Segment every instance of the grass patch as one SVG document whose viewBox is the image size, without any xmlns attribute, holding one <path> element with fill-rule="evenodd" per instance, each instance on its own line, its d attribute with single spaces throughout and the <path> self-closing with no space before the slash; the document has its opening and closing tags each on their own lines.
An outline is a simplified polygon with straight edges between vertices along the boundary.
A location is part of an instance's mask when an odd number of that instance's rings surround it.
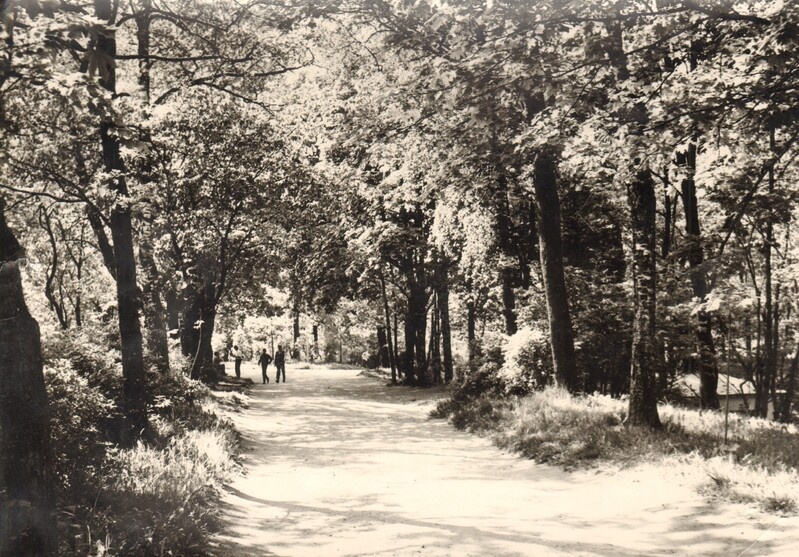
<svg viewBox="0 0 799 557">
<path fill-rule="evenodd" d="M 219 415 L 220 404 L 233 409 L 246 405 L 247 397 L 239 392 L 213 393 L 200 383 L 178 376 L 150 375 L 150 427 L 142 442 L 131 448 L 122 448 L 115 442 L 121 406 L 106 385 L 114 383 L 115 377 L 106 380 L 105 375 L 114 375 L 116 370 L 94 370 L 89 375 L 65 359 L 51 361 L 45 368 L 45 378 L 50 400 L 54 476 L 58 503 L 59 555 L 73 557 L 90 555 L 121 556 L 206 555 L 207 538 L 219 528 L 218 506 L 221 486 L 237 467 L 240 438 L 231 421 Z"/>
<path fill-rule="evenodd" d="M 165 448 L 149 447 L 141 444 L 133 449 L 110 451 L 107 461 L 107 470 L 98 502 L 113 519 L 113 524 L 106 524 L 106 530 L 113 529 L 115 535 L 106 535 L 107 550 L 116 554 L 139 555 L 163 555 L 167 551 L 179 555 L 202 555 L 205 542 L 210 533 L 218 529 L 217 501 L 221 485 L 237 467 L 232 457 L 234 449 L 231 438 L 223 429 L 201 431 L 191 430 L 170 439 Z"/>
<path fill-rule="evenodd" d="M 728 443 L 724 444 L 724 415 L 716 412 L 703 412 L 666 405 L 660 407 L 662 430 L 626 426 L 627 402 L 600 395 L 573 396 L 561 389 L 549 388 L 522 398 L 504 398 L 495 393 L 483 394 L 457 392 L 449 399 L 441 402 L 431 414 L 433 418 L 448 419 L 456 428 L 490 436 L 497 445 L 537 461 L 562 466 L 568 469 L 587 466 L 599 461 L 628 464 L 677 455 L 690 455 L 690 466 L 703 470 L 702 492 L 736 501 L 756 502 L 771 512 L 794 513 L 799 509 L 799 435 L 795 427 L 739 415 L 730 415 Z"/>
</svg>

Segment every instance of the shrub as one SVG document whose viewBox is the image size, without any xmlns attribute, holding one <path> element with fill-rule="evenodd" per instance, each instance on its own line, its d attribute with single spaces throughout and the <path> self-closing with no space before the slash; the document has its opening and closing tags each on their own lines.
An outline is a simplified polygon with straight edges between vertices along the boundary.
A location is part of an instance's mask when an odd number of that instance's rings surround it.
<svg viewBox="0 0 799 557">
<path fill-rule="evenodd" d="M 45 362 L 68 361 L 72 369 L 88 381 L 89 386 L 98 388 L 103 395 L 112 400 L 121 401 L 122 385 L 121 354 L 114 344 L 118 340 L 103 327 L 96 326 L 72 330 L 67 333 L 60 331 L 44 339 L 43 346 L 43 355 Z M 113 343 L 109 338 L 113 338 Z"/>
<path fill-rule="evenodd" d="M 140 444 L 131 449 L 109 451 L 97 505 L 104 511 L 94 516 L 93 527 L 95 539 L 99 535 L 105 550 L 114 555 L 146 556 L 170 553 L 174 555 L 201 555 L 208 533 L 217 527 L 218 517 L 216 509 L 219 488 L 237 466 L 232 458 L 233 441 L 226 431 L 187 432 L 173 437 L 163 450 Z"/>
<path fill-rule="evenodd" d="M 507 393 L 516 396 L 523 396 L 536 390 L 540 390 L 553 383 L 554 371 L 548 337 L 543 331 L 526 328 L 522 328 L 514 335 L 508 338 L 503 348 L 504 362 L 500 371 Z"/>
<path fill-rule="evenodd" d="M 96 389 L 90 387 L 88 381 L 74 370 L 70 362 L 66 360 L 56 360 L 44 367 L 44 376 L 48 394 L 51 419 L 51 434 L 55 472 L 61 491 L 69 491 L 82 488 L 96 474 L 103 460 L 108 439 L 99 425 L 115 421 L 119 416 L 119 410 L 115 404 Z"/>
<path fill-rule="evenodd" d="M 233 469 L 238 436 L 229 420 L 219 419 L 208 387 L 179 375 L 148 374 L 148 404 L 152 428 L 147 437 L 147 443 L 125 451 L 114 446 L 114 432 L 119 430 L 120 410 L 113 397 L 120 395 L 119 369 L 112 352 L 88 342 L 58 338 L 55 343 L 65 352 L 65 358 L 49 360 L 45 372 L 52 416 L 54 464 L 60 487 L 58 494 L 60 541 L 59 554 L 67 557 L 91 555 L 203 555 L 208 532 L 215 528 L 219 486 Z"/>
</svg>

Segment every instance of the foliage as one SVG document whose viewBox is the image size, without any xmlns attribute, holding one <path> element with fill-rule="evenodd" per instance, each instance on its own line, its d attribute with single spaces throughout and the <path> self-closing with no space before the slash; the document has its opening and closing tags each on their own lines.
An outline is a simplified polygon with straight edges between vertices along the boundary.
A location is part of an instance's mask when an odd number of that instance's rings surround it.
<svg viewBox="0 0 799 557">
<path fill-rule="evenodd" d="M 60 491 L 64 493 L 73 493 L 77 490 L 81 490 L 99 473 L 108 444 L 103 426 L 118 416 L 119 410 L 114 402 L 110 400 L 96 388 L 91 387 L 87 379 L 76 372 L 68 360 L 53 360 L 44 370 L 50 405 L 52 447 L 56 476 Z"/>
<path fill-rule="evenodd" d="M 722 348 L 736 375 L 755 384 L 761 416 L 776 402 L 782 422 L 794 420 L 799 379 L 796 299 L 799 136 L 797 2 L 603 2 L 456 2 L 389 0 L 297 3 L 162 1 L 117 3 L 110 17 L 74 0 L 9 3 L 0 32 L 0 188 L 29 250 L 28 304 L 41 324 L 57 433 L 58 476 L 65 482 L 67 456 L 85 464 L 88 485 L 98 486 L 98 460 L 117 439 L 123 388 L 120 353 L 141 339 L 122 339 L 115 320 L 134 305 L 115 302 L 115 218 L 129 213 L 143 306 L 171 323 L 148 326 L 180 338 L 183 361 L 172 358 L 172 368 L 212 366 L 212 351 L 235 342 L 252 349 L 294 342 L 293 320 L 301 318 L 299 347 L 316 357 L 309 326 L 320 325 L 325 359 L 361 363 L 364 350 L 375 355 L 375 329 L 393 318 L 416 340 L 403 348 L 415 363 L 404 372 L 426 374 L 436 343 L 426 344 L 440 290 L 446 286 L 456 355 L 466 360 L 464 383 L 439 411 L 461 426 L 489 431 L 495 422 L 508 430 L 504 443 L 556 463 L 668 450 L 711 452 L 718 446 L 718 418 L 661 406 L 666 428 L 661 434 L 623 427 L 623 404 L 592 395 L 571 401 L 545 387 L 554 373 L 545 333 L 551 331 L 540 253 L 541 208 L 536 197 L 536 161 L 551 157 L 569 304 L 582 390 L 622 397 L 629 389 L 638 277 L 627 192 L 632 177 L 643 171 L 656 183 L 657 237 L 657 307 L 649 341 L 658 352 L 647 372 L 660 374 L 647 399 L 663 394 L 677 376 L 709 361 L 713 380 Z M 166 451 L 181 460 L 190 451 L 171 440 L 226 426 L 204 408 L 209 392 L 194 381 L 149 373 L 146 400 L 153 422 L 151 445 L 108 465 L 142 473 Z M 768 470 L 797 465 L 787 454 L 794 434 L 732 419 L 736 463 L 752 453 Z M 107 38 L 118 45 L 113 56 L 101 48 Z"/>
<path fill-rule="evenodd" d="M 148 403 L 152 418 L 148 444 L 140 443 L 132 449 L 120 449 L 114 442 L 118 433 L 120 369 L 113 352 L 102 346 L 103 338 L 64 335 L 45 342 L 46 353 L 63 352 L 64 358 L 49 359 L 45 371 L 51 413 L 54 472 L 58 480 L 58 497 L 63 555 L 85 555 L 90 551 L 108 555 L 160 555 L 170 552 L 182 555 L 200 555 L 209 534 L 218 527 L 217 516 L 218 490 L 236 467 L 234 456 L 238 450 L 238 436 L 230 422 L 219 417 L 211 400 L 211 392 L 202 383 L 179 376 L 150 373 L 148 379 L 150 397 Z"/>
<path fill-rule="evenodd" d="M 522 328 L 514 335 L 508 338 L 504 351 L 504 363 L 500 371 L 500 375 L 504 382 L 507 394 L 518 396 L 524 396 L 536 390 L 541 390 L 553 383 L 554 373 L 551 360 L 551 350 L 547 336 L 543 331 L 526 328 Z"/>
<path fill-rule="evenodd" d="M 231 458 L 233 448 L 228 432 L 221 430 L 190 431 L 172 438 L 164 449 L 149 448 L 141 444 L 132 449 L 116 451 L 109 455 L 102 495 L 97 502 L 106 507 L 109 520 L 107 526 L 109 545 L 106 549 L 112 554 L 125 555 L 160 555 L 167 551 L 183 555 L 199 555 L 205 552 L 204 544 L 209 533 L 217 527 L 218 504 L 218 489 L 235 468 L 235 463 Z"/>
</svg>

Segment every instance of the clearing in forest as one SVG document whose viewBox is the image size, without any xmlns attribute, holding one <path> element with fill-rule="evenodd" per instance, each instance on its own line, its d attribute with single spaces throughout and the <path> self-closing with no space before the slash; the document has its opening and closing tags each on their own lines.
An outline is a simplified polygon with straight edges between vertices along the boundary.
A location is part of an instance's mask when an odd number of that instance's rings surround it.
<svg viewBox="0 0 799 557">
<path fill-rule="evenodd" d="M 294 557 L 343 555 L 522 556 L 590 556 L 629 557 L 665 555 L 742 556 L 799 556 L 799 519 L 768 515 L 751 506 L 710 501 L 697 494 L 696 486 L 702 475 L 684 477 L 651 463 L 630 469 L 609 469 L 568 472 L 503 453 L 485 439 L 459 432 L 443 421 L 427 420 L 438 392 L 400 387 L 386 387 L 382 381 L 359 375 L 360 370 L 311 366 L 307 369 L 287 368 L 288 383 L 261 385 L 259 369 L 245 365 L 243 375 L 258 380 L 248 408 L 233 417 L 245 440 L 245 475 L 233 483 L 224 499 L 225 532 L 216 539 L 218 553 L 226 557 L 277 555 Z"/>
</svg>

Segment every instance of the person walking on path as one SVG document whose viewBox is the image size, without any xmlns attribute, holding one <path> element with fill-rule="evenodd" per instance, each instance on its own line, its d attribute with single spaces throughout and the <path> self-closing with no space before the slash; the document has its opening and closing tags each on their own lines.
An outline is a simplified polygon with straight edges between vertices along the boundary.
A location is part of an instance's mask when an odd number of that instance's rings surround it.
<svg viewBox="0 0 799 557">
<path fill-rule="evenodd" d="M 265 347 L 260 356 L 259 361 L 260 366 L 261 364 L 263 383 L 265 384 L 269 383 L 269 379 L 267 373 L 268 364 L 272 361 L 272 357 L 267 353 Z"/>
<path fill-rule="evenodd" d="M 278 345 L 277 351 L 275 353 L 274 357 L 274 361 L 276 369 L 276 383 L 280 383 L 281 372 L 282 374 L 284 383 L 286 382 L 285 369 L 285 354 L 283 350 L 281 345 Z"/>
<path fill-rule="evenodd" d="M 233 345 L 232 356 L 235 362 L 235 374 L 237 378 L 241 378 L 241 371 L 242 355 L 237 345 Z"/>
</svg>

